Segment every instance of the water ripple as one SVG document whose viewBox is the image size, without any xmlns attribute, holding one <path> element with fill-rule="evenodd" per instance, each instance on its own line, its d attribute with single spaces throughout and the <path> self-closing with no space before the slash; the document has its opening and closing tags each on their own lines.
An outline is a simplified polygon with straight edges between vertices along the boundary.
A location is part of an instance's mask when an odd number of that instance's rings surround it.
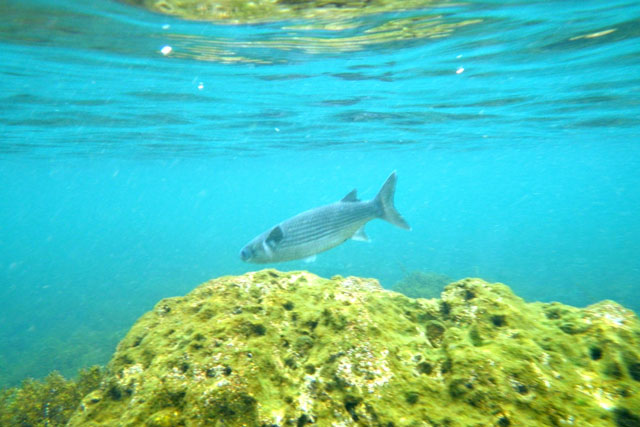
<svg viewBox="0 0 640 427">
<path fill-rule="evenodd" d="M 637 138 L 640 83 L 639 5 L 619 0 L 608 5 L 561 3 L 554 10 L 546 2 L 468 3 L 432 2 L 405 10 L 363 15 L 345 14 L 333 20 L 307 16 L 257 24 L 215 24 L 156 14 L 118 2 L 44 1 L 1 2 L 0 45 L 2 49 L 0 111 L 4 155 L 164 155 L 244 155 L 286 150 L 338 149 L 381 150 L 431 147 L 460 149 L 553 141 L 611 140 L 611 134 L 623 141 Z"/>
</svg>

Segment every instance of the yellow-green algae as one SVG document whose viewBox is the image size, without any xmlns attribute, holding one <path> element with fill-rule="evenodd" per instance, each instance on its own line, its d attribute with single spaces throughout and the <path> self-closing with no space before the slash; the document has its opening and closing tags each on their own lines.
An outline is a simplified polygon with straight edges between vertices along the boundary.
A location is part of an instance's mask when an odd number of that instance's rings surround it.
<svg viewBox="0 0 640 427">
<path fill-rule="evenodd" d="M 64 426 L 72 414 L 76 409 L 82 398 L 99 387 L 103 374 L 103 370 L 97 366 L 80 370 L 76 379 L 67 380 L 59 373 L 54 371 L 41 381 L 33 379 L 27 379 L 23 381 L 20 387 L 13 387 L 0 391 L 0 426 L 20 426 L 24 427 L 47 426 Z"/>
<path fill-rule="evenodd" d="M 399 281 L 392 286 L 392 290 L 412 298 L 435 298 L 439 297 L 445 286 L 453 281 L 448 276 L 432 272 L 413 271 L 408 273 Z"/>
<path fill-rule="evenodd" d="M 290 426 L 531 426 L 570 425 L 635 426 L 640 422 L 640 323 L 634 313 L 609 300 L 581 309 L 554 303 L 525 303 L 502 284 L 490 284 L 478 279 L 466 279 L 446 286 L 441 299 L 413 299 L 381 288 L 376 280 L 351 277 L 324 279 L 307 272 L 282 273 L 275 270 L 266 270 L 237 277 L 224 277 L 204 283 L 186 296 L 162 300 L 136 323 L 119 346 L 108 366 L 108 373 L 100 388 L 85 397 L 68 426 Z"/>
</svg>

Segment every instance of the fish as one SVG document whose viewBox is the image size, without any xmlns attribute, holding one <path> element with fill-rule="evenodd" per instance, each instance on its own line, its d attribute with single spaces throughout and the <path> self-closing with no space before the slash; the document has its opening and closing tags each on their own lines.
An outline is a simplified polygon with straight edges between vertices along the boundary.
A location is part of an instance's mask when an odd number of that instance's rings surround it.
<svg viewBox="0 0 640 427">
<path fill-rule="evenodd" d="M 376 196 L 372 200 L 362 201 L 357 198 L 357 189 L 350 192 L 338 202 L 308 210 L 279 223 L 255 237 L 242 248 L 239 254 L 241 261 L 260 264 L 312 258 L 317 254 L 331 249 L 350 239 L 364 241 L 370 241 L 364 230 L 364 226 L 371 220 L 379 218 L 403 229 L 412 230 L 409 225 L 396 209 L 394 205 L 394 197 L 397 179 L 396 171 L 393 171 L 386 180 Z"/>
</svg>

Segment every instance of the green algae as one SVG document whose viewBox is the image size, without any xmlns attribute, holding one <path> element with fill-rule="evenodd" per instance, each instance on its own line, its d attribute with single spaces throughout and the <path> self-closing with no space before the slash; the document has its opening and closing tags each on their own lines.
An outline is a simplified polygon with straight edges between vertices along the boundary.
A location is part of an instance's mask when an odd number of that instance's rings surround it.
<svg viewBox="0 0 640 427">
<path fill-rule="evenodd" d="M 306 272 L 281 273 L 273 269 L 232 277 L 224 277 L 207 282 L 184 297 L 164 299 L 136 323 L 119 345 L 100 388 L 86 396 L 69 422 L 69 426 L 134 425 L 165 426 L 268 426 L 303 425 L 440 426 L 580 425 L 631 426 L 640 416 L 640 323 L 634 313 L 609 300 L 581 309 L 558 304 L 526 303 L 503 284 L 490 284 L 478 279 L 466 279 L 446 286 L 441 299 L 413 299 L 382 289 L 375 280 L 336 276 L 329 281 Z"/>
<path fill-rule="evenodd" d="M 0 392 L 0 426 L 64 426 L 76 409 L 82 398 L 98 388 L 104 372 L 99 366 L 89 368 L 80 370 L 76 379 L 67 380 L 60 374 L 54 371 L 41 381 L 33 379 L 25 379 L 19 387 L 8 388 Z"/>
<path fill-rule="evenodd" d="M 399 281 L 392 286 L 392 290 L 403 294 L 411 298 L 438 298 L 446 285 L 453 281 L 448 276 L 441 274 L 430 272 L 414 271 L 407 274 Z"/>
</svg>

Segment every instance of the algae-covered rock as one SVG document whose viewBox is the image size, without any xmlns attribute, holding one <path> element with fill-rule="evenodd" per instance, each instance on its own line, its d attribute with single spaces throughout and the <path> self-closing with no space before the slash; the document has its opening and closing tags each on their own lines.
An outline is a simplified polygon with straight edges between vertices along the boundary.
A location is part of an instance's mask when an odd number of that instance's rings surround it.
<svg viewBox="0 0 640 427">
<path fill-rule="evenodd" d="M 67 380 L 59 373 L 54 371 L 41 381 L 33 379 L 26 379 L 22 382 L 21 386 L 0 390 L 0 426 L 64 426 L 77 407 L 83 397 L 93 390 L 97 389 L 102 379 L 103 371 L 100 367 L 95 366 L 80 370 L 76 379 Z"/>
<path fill-rule="evenodd" d="M 445 286 L 453 281 L 448 276 L 441 274 L 430 272 L 414 271 L 407 274 L 399 281 L 392 286 L 392 290 L 403 294 L 412 298 L 435 298 L 439 297 Z"/>
<path fill-rule="evenodd" d="M 467 279 L 446 286 L 441 299 L 413 299 L 382 289 L 375 280 L 337 277 L 327 280 L 305 272 L 282 273 L 272 269 L 236 277 L 224 277 L 204 283 L 186 296 L 162 300 L 135 324 L 114 354 L 100 389 L 89 394 L 71 419 L 69 426 L 203 426 L 351 426 L 541 426 L 558 425 L 635 426 L 640 419 L 640 323 L 634 314 L 609 300 L 583 309 L 556 304 L 526 303 L 501 284 L 490 284 L 478 279 Z"/>
</svg>

